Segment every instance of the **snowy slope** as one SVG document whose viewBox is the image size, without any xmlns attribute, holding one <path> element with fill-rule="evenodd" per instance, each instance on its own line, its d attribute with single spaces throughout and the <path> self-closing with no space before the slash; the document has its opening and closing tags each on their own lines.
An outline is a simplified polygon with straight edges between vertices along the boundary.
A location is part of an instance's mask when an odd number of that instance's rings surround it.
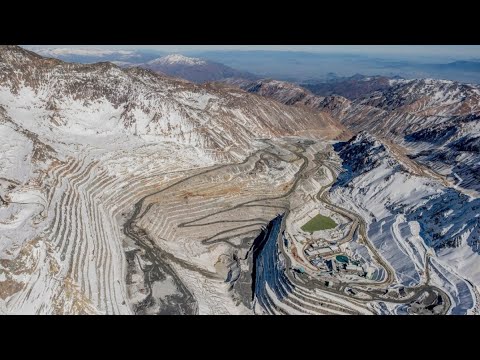
<svg viewBox="0 0 480 360">
<path fill-rule="evenodd" d="M 445 272 L 451 272 L 454 276 L 469 280 L 477 286 L 480 286 L 480 199 L 471 198 L 452 188 L 446 187 L 437 180 L 418 175 L 405 163 L 401 162 L 398 157 L 390 148 L 368 133 L 362 132 L 347 143 L 341 143 L 335 147 L 343 162 L 344 168 L 331 192 L 331 198 L 363 215 L 368 225 L 368 235 L 381 254 L 395 269 L 398 279 L 406 285 L 418 284 L 424 265 L 424 258 L 431 248 L 435 253 L 435 259 Z M 463 281 L 469 289 L 468 282 Z"/>
</svg>

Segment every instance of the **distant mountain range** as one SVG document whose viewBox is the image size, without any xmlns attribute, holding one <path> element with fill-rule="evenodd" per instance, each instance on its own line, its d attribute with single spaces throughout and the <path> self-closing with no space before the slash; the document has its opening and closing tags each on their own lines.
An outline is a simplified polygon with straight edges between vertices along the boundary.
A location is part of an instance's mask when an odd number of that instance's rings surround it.
<svg viewBox="0 0 480 360">
<path fill-rule="evenodd" d="M 261 95 L 270 96 L 283 103 L 290 105 L 302 101 L 306 104 L 314 102 L 312 96 L 316 95 L 322 97 L 334 95 L 339 95 L 352 100 L 374 91 L 384 90 L 390 87 L 390 80 L 395 78 L 390 78 L 382 76 L 366 76 L 359 74 L 349 77 L 340 77 L 330 74 L 328 80 L 321 81 L 319 80 L 296 84 L 288 82 L 269 79 L 263 79 L 251 81 L 247 79 L 241 79 L 235 78 L 225 79 L 223 82 L 239 87 L 249 92 L 258 93 Z"/>
<path fill-rule="evenodd" d="M 165 74 L 170 76 L 182 78 L 193 82 L 200 83 L 216 81 L 231 77 L 249 79 L 256 79 L 258 77 L 250 73 L 236 70 L 232 68 L 219 63 L 214 62 L 198 58 L 189 57 L 179 54 L 173 54 L 155 59 L 145 63 L 135 65 L 155 71 L 155 72 Z"/>
<path fill-rule="evenodd" d="M 100 48 L 66 48 L 62 47 L 54 48 L 46 48 L 33 46 L 28 48 L 42 56 L 54 58 L 68 62 L 81 63 L 92 63 L 104 61 L 109 61 L 118 65 L 128 65 L 148 62 L 161 56 L 168 55 L 168 53 L 146 50 L 112 50 Z"/>
<path fill-rule="evenodd" d="M 121 67 L 133 67 L 138 66 L 143 68 L 152 70 L 158 73 L 187 80 L 197 83 L 216 81 L 231 77 L 249 79 L 257 79 L 259 77 L 246 71 L 240 71 L 220 63 L 201 58 L 189 57 L 179 54 L 170 54 L 162 52 L 147 50 L 112 50 L 97 48 L 33 48 L 35 52 L 43 56 L 55 58 L 68 62 L 83 63 L 110 62 Z"/>
<path fill-rule="evenodd" d="M 300 84 L 314 94 L 322 96 L 339 95 L 352 100 L 374 91 L 379 91 L 387 89 L 390 85 L 390 78 L 383 76 L 366 76 L 359 74 L 357 74 L 351 77 L 339 77 L 325 81 L 313 81 Z"/>
<path fill-rule="evenodd" d="M 348 78 L 360 73 L 370 77 L 374 75 L 391 78 L 397 76 L 409 79 L 414 78 L 432 78 L 445 79 L 470 83 L 480 83 L 480 59 L 460 59 L 453 61 L 433 59 L 418 61 L 404 58 L 395 60 L 382 58 L 374 58 L 362 55 L 346 54 L 333 54 L 285 51 L 191 51 L 181 54 L 193 58 L 198 58 L 209 63 L 208 68 L 213 74 L 205 79 L 198 73 L 192 75 L 191 81 L 211 81 L 229 77 L 239 77 L 252 78 L 245 73 L 256 74 L 260 78 L 273 78 L 284 81 L 306 83 L 324 82 L 340 77 Z M 47 48 L 31 46 L 30 49 L 44 56 L 57 58 L 68 62 L 89 63 L 104 61 L 109 61 L 121 66 L 144 65 L 155 60 L 172 54 L 162 51 L 141 49 L 135 50 L 113 50 L 98 48 Z M 193 73 L 189 70 L 184 72 L 177 68 L 172 70 L 179 76 Z M 235 71 L 244 73 L 240 77 Z"/>
<path fill-rule="evenodd" d="M 292 82 L 326 81 L 332 79 L 332 74 L 336 77 L 350 77 L 358 73 L 369 76 L 378 75 L 391 78 L 397 76 L 409 79 L 416 78 L 430 78 L 445 79 L 470 83 L 480 83 L 480 61 L 476 59 L 460 59 L 453 61 L 446 59 L 439 59 L 433 58 L 417 60 L 404 57 L 399 59 L 393 59 L 354 54 L 346 54 L 275 51 L 210 51 L 196 54 L 194 55 L 216 61 L 240 70 L 246 70 L 260 75 L 265 78 L 272 78 Z"/>
<path fill-rule="evenodd" d="M 429 67 L 433 69 L 444 70 L 451 70 L 466 71 L 479 72 L 480 70 L 480 62 L 478 61 L 456 61 L 451 63 L 443 64 L 434 64 L 426 65 Z"/>
</svg>

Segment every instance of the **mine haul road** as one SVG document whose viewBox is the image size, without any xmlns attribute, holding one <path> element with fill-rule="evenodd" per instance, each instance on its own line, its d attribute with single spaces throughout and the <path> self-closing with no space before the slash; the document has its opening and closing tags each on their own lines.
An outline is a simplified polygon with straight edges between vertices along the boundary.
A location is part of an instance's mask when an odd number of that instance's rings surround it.
<svg viewBox="0 0 480 360">
<path fill-rule="evenodd" d="M 288 216 L 290 209 L 284 206 L 274 206 L 262 204 L 264 201 L 288 198 L 295 191 L 309 164 L 309 159 L 303 154 L 306 150 L 299 141 L 293 145 L 297 150 L 283 148 L 296 156 L 295 160 L 286 160 L 270 150 L 275 147 L 266 139 L 261 139 L 267 146 L 252 153 L 241 162 L 214 166 L 184 178 L 164 188 L 143 197 L 135 203 L 133 213 L 129 219 L 125 222 L 123 230 L 124 234 L 133 240 L 137 246 L 145 251 L 146 256 L 152 263 L 151 273 L 156 271 L 171 275 L 177 284 L 179 290 L 189 302 L 197 304 L 194 297 L 175 272 L 172 267 L 168 265 L 168 261 L 174 262 L 181 266 L 199 272 L 206 277 L 218 278 L 218 275 L 192 265 L 164 251 L 150 239 L 142 229 L 137 228 L 135 224 L 148 211 L 148 207 L 140 214 L 146 199 L 170 190 L 180 184 L 197 177 L 232 166 L 245 164 L 254 157 L 260 154 L 259 162 L 266 154 L 284 162 L 292 163 L 299 160 L 303 161 L 289 190 L 283 194 L 278 196 L 261 198 L 244 202 L 223 210 L 217 211 L 199 218 L 181 223 L 177 227 L 190 227 L 210 225 L 216 223 L 247 222 L 248 224 L 220 232 L 200 242 L 207 245 L 219 242 L 225 242 L 232 246 L 236 246 L 228 241 L 229 237 L 217 237 L 229 232 L 258 225 L 266 226 L 271 219 L 256 218 L 244 220 L 233 220 L 217 221 L 195 224 L 210 217 L 242 207 L 274 207 L 285 212 L 284 220 Z M 331 172 L 333 180 L 328 184 L 323 186 L 316 195 L 317 200 L 324 203 L 326 207 L 335 212 L 350 219 L 352 224 L 348 234 L 338 242 L 343 243 L 351 241 L 357 228 L 366 245 L 374 256 L 375 260 L 384 268 L 387 275 L 383 281 L 375 283 L 371 282 L 340 282 L 343 286 L 347 286 L 358 291 L 365 292 L 369 295 L 370 299 L 349 298 L 356 302 L 365 303 L 373 300 L 397 303 L 406 303 L 414 301 L 426 291 L 436 290 L 447 303 L 446 312 L 450 307 L 449 297 L 440 289 L 428 284 L 429 280 L 428 276 L 425 283 L 418 286 L 406 288 L 414 293 L 410 296 L 400 299 L 377 295 L 359 287 L 363 285 L 371 287 L 387 288 L 394 280 L 394 271 L 388 263 L 382 258 L 368 238 L 366 232 L 366 223 L 358 214 L 331 203 L 327 196 L 328 190 L 337 180 L 335 172 L 324 162 L 317 165 L 314 170 L 323 166 Z M 325 287 L 322 281 L 309 276 L 312 285 L 318 286 L 323 290 L 344 298 L 349 297 L 342 291 Z M 190 305 L 190 311 L 183 309 L 184 313 L 197 313 L 199 307 Z M 148 274 L 144 274 L 146 282 L 149 286 L 150 294 L 147 296 L 153 296 Z M 291 267 L 291 260 L 281 245 L 280 248 Z M 251 230 L 244 233 L 236 234 L 235 237 L 249 234 L 259 231 Z M 292 282 L 296 281 L 287 272 L 287 275 Z M 426 272 L 428 274 L 428 261 Z M 280 238 L 276 240 L 281 242 Z"/>
</svg>

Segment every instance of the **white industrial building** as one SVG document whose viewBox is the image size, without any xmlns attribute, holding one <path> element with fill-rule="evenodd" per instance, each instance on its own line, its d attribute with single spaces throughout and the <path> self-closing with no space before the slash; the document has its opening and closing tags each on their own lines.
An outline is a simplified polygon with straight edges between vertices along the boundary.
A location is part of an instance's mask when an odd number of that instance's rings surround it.
<svg viewBox="0 0 480 360">
<path fill-rule="evenodd" d="M 328 248 L 308 248 L 310 249 L 306 249 L 305 252 L 307 256 L 318 256 L 330 254 L 332 251 Z"/>
<path fill-rule="evenodd" d="M 348 271 L 355 272 L 363 272 L 363 271 L 362 267 L 356 265 L 350 264 L 348 264 L 345 269 Z"/>
</svg>

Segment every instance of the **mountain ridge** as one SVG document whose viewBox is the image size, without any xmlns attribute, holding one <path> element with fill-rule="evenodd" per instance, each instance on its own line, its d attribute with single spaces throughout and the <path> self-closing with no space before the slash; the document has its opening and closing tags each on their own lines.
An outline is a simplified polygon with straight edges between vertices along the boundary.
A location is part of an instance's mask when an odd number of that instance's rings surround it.
<svg viewBox="0 0 480 360">
<path fill-rule="evenodd" d="M 381 77 L 389 84 L 378 90 L 370 91 L 370 88 L 358 88 L 367 93 L 357 94 L 354 101 L 338 95 L 318 96 L 299 85 L 267 79 L 254 81 L 238 79 L 228 79 L 223 82 L 233 86 L 239 87 L 247 91 L 272 98 L 284 104 L 308 107 L 317 111 L 325 112 L 338 119 L 353 133 L 368 131 L 390 140 L 402 147 L 404 152 L 413 159 L 420 162 L 454 182 L 458 182 L 457 176 L 462 179 L 460 184 L 465 188 L 478 192 L 480 188 L 480 155 L 477 144 L 479 140 L 478 134 L 480 130 L 480 87 L 472 84 L 466 84 L 448 80 L 424 79 L 390 79 Z M 360 81 L 368 81 L 369 77 L 357 76 Z"/>
<path fill-rule="evenodd" d="M 42 96 L 41 102 L 55 100 L 56 105 L 51 105 L 52 109 L 58 108 L 61 101 L 74 102 L 84 99 L 91 101 L 101 101 L 105 99 L 115 107 L 125 106 L 117 118 L 127 130 L 140 134 L 169 136 L 170 131 L 175 139 L 213 149 L 246 142 L 246 138 L 252 138 L 253 132 L 258 132 L 259 137 L 269 134 L 279 134 L 283 131 L 292 134 L 296 131 L 314 130 L 323 131 L 322 124 L 334 131 L 335 127 L 343 131 L 343 127 L 327 114 L 309 113 L 304 110 L 287 107 L 266 99 L 234 90 L 225 91 L 208 85 L 198 85 L 156 73 L 151 70 L 136 67 L 123 69 L 109 62 L 90 64 L 72 64 L 53 59 L 46 59 L 19 48 L 9 47 L 2 49 L 0 56 L 4 84 L 11 87 L 15 91 L 23 84 L 32 88 L 34 92 Z M 207 118 L 231 133 L 226 136 L 204 122 Z M 176 113 L 175 117 L 168 116 L 164 122 L 158 122 L 161 116 L 168 113 L 170 108 Z M 235 135 L 233 127 L 235 123 L 246 127 Z M 237 116 L 249 116 L 252 121 L 240 120 Z M 290 117 L 297 117 L 302 120 L 290 124 Z M 209 119 L 209 112 L 218 114 Z M 58 116 L 61 110 L 52 110 Z M 67 105 L 64 110 L 72 106 Z"/>
</svg>

